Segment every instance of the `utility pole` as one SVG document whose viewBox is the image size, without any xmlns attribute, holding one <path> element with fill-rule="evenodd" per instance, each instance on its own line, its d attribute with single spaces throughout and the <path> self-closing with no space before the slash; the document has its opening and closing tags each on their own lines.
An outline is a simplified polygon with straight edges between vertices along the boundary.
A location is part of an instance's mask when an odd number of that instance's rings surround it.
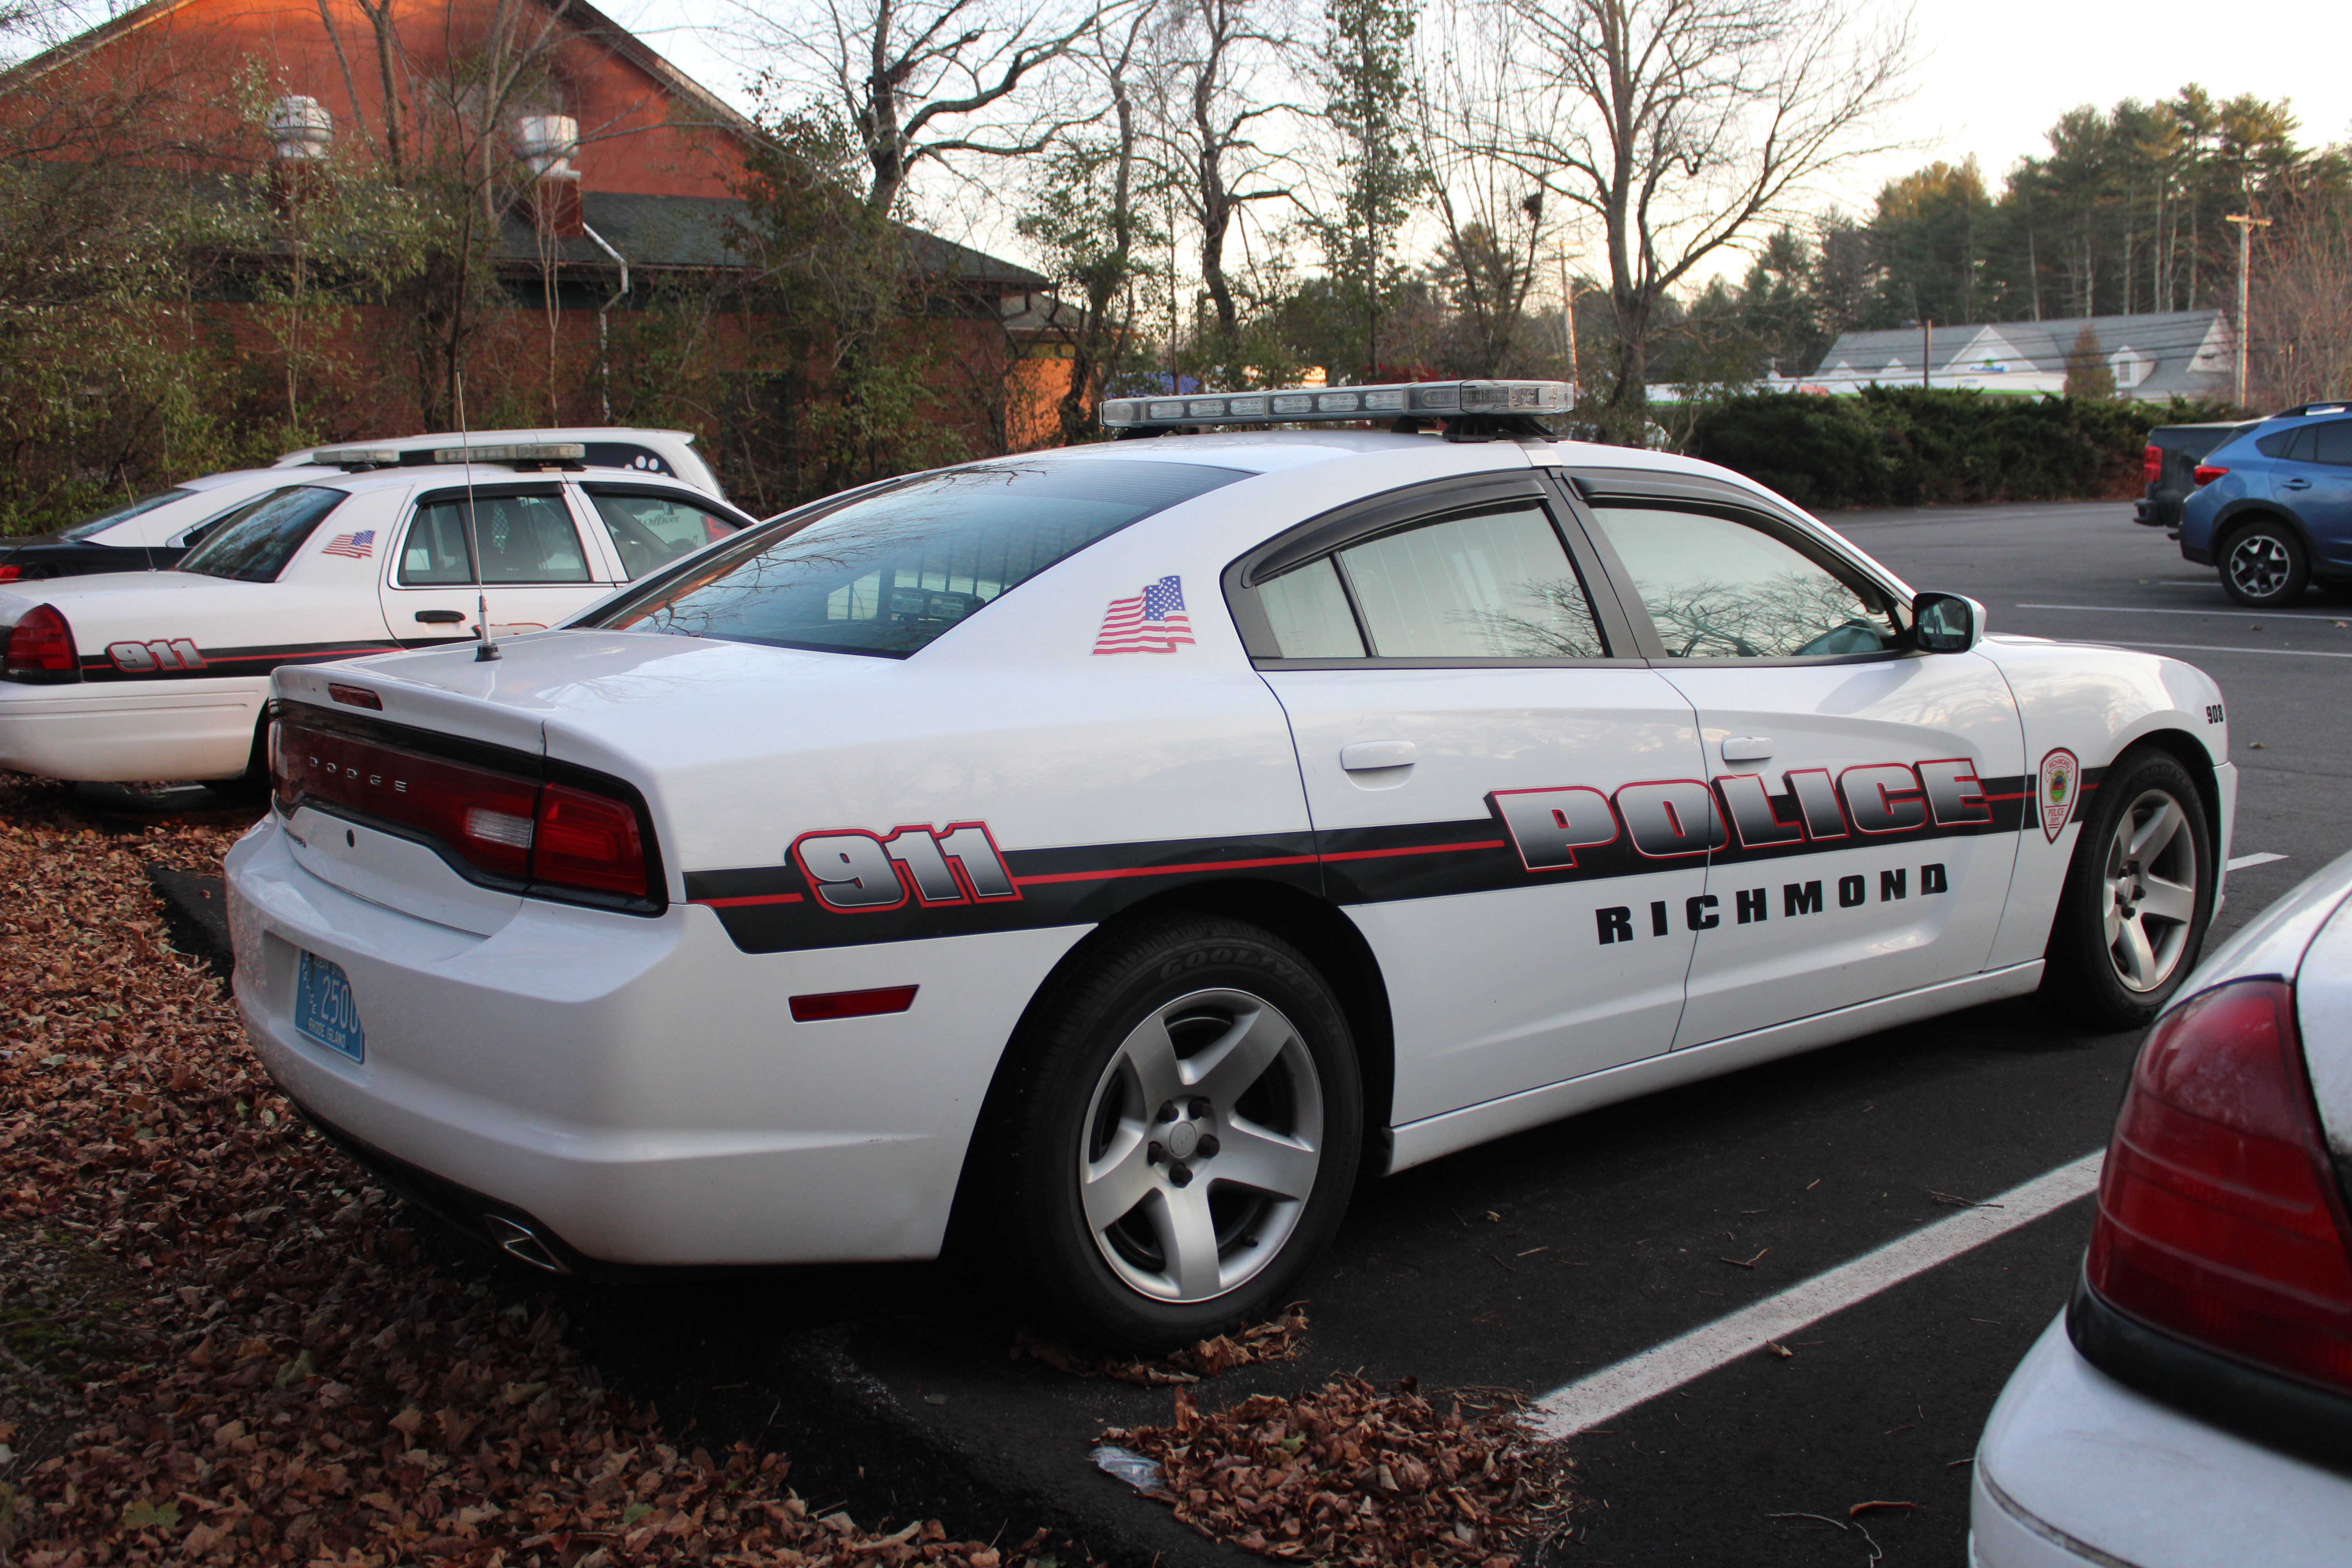
<svg viewBox="0 0 2352 1568">
<path fill-rule="evenodd" d="M 2251 231 L 2253 226 L 2270 226 L 2272 220 L 2243 215 L 2228 215 L 2223 221 L 2238 226 L 2240 237 L 2239 255 L 2237 314 L 2235 327 L 2236 348 L 2233 384 L 2233 402 L 2240 407 L 2245 406 L 2248 377 L 2248 336 L 2249 285 Z"/>
</svg>

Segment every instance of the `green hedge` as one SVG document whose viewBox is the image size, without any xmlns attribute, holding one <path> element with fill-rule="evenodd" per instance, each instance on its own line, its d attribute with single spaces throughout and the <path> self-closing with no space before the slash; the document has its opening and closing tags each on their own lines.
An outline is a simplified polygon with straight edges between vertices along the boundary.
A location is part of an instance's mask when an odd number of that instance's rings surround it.
<svg viewBox="0 0 2352 1568">
<path fill-rule="evenodd" d="M 2004 395 L 1971 391 L 1873 386 L 1853 396 L 1778 392 L 1733 397 L 1707 410 L 1694 422 L 1691 454 L 1737 470 L 1811 509 L 2129 496 L 2137 492 L 2146 434 L 2156 426 L 2231 418 L 2226 405 L 2174 399 L 2168 406 L 2129 401 Z"/>
</svg>

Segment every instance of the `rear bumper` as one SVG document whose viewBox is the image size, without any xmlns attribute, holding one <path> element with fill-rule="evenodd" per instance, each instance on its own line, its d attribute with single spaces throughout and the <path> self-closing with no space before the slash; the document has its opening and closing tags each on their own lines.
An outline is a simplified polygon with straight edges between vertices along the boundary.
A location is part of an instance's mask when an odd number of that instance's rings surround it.
<svg viewBox="0 0 2352 1568">
<path fill-rule="evenodd" d="M 566 1267 L 670 1268 L 918 1258 L 937 1255 L 982 1102 L 1023 1007 L 1077 928 L 758 955 L 735 949 L 711 910 L 678 904 L 650 919 L 525 900 L 487 935 L 426 921 L 355 896 L 304 868 L 274 816 L 232 850 L 227 866 L 236 1003 L 257 1053 L 289 1099 L 402 1187 L 478 1232 L 488 1215 L 527 1223 Z M 365 1037 L 363 1059 L 355 1062 L 301 1036 L 291 1021 L 299 951 L 342 966 Z M 913 1009 L 902 1015 L 794 1024 L 791 995 L 907 984 L 919 986 Z"/>
<path fill-rule="evenodd" d="M 2077 1352 L 2061 1321 L 2052 1324 L 2014 1373 L 1989 1419 L 1979 1450 L 1972 1485 L 1970 1560 L 1973 1568 L 2318 1568 L 2352 1562 L 2352 1479 L 2250 1442 L 2134 1392 L 2098 1371 Z"/>
<path fill-rule="evenodd" d="M 270 689 L 268 676 L 155 681 L 36 685 L 0 681 L 0 767 L 45 777 L 79 782 L 130 782 L 158 779 L 217 779 L 236 777 L 247 769 L 257 726 Z"/>
</svg>

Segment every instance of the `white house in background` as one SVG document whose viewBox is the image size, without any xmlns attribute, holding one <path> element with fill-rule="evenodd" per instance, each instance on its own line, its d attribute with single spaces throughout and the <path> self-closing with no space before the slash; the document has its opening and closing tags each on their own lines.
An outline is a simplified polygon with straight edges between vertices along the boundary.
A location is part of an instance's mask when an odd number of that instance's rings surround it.
<svg viewBox="0 0 2352 1568">
<path fill-rule="evenodd" d="M 1930 337 L 1918 327 L 1845 332 L 1832 345 L 1812 374 L 1770 383 L 1777 389 L 1852 394 L 1869 384 L 1927 385 L 2011 394 L 2060 393 L 2063 390 L 2067 361 L 2085 324 L 2093 330 L 2103 355 L 2114 370 L 2117 395 L 2160 402 L 2174 396 L 2226 398 L 2231 391 L 2233 340 L 2231 323 L 2218 308 L 2194 310 L 1980 324 L 1936 325 Z"/>
</svg>

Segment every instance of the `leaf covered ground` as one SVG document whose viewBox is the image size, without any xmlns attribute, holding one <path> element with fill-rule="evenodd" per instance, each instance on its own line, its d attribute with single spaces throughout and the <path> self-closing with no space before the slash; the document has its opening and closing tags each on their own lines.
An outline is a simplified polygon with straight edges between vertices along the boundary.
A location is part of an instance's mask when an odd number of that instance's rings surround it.
<svg viewBox="0 0 2352 1568">
<path fill-rule="evenodd" d="M 34 1568 L 145 1563 L 599 1567 L 621 1563 L 941 1563 L 1004 1568 L 1023 1560 L 1022 1543 L 950 1540 L 937 1521 L 819 1518 L 793 1489 L 787 1458 L 740 1445 L 716 1452 L 672 1444 L 651 1410 L 616 1395 L 565 1343 L 562 1319 L 437 1271 L 392 1201 L 296 1120 L 247 1048 L 224 990 L 203 962 L 173 950 L 146 865 L 212 873 L 237 831 L 228 819 L 102 827 L 62 787 L 0 777 L 0 1563 Z"/>
<path fill-rule="evenodd" d="M 1565 1460 L 1531 1438 L 1515 1394 L 1423 1395 L 1411 1378 L 1386 1391 L 1350 1375 L 1290 1398 L 1264 1394 L 1205 1414 L 1186 1387 L 1173 1390 L 1173 1416 L 1167 1426 L 1107 1431 L 1103 1438 L 1160 1460 L 1164 1477 L 1157 1496 L 1202 1533 L 1272 1557 L 1361 1568 L 1512 1568 L 1557 1521 L 1563 1508 Z"/>
</svg>

